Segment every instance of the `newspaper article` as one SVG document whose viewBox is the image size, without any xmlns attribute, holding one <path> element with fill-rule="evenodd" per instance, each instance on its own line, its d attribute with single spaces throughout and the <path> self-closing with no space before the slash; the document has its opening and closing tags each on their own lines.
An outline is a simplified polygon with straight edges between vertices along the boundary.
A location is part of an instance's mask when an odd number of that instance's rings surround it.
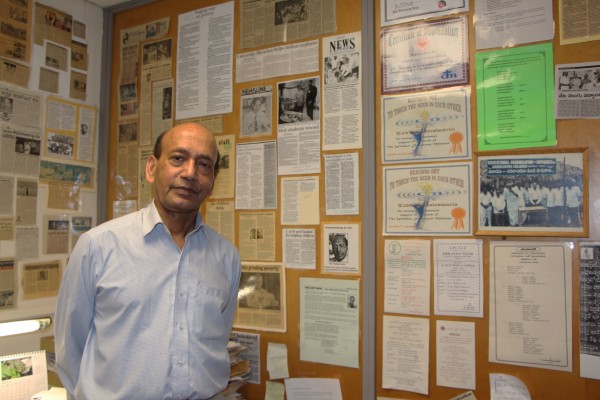
<svg viewBox="0 0 600 400">
<path fill-rule="evenodd" d="M 561 34 L 560 39 L 560 45 L 596 40 L 600 39 L 600 14 L 597 12 L 598 6 L 597 0 L 577 0 L 573 1 L 565 0 L 559 0 L 560 30 Z"/>
<path fill-rule="evenodd" d="M 178 36 L 176 88 L 176 117 L 180 119 L 209 115 L 228 113 L 232 111 L 233 50 L 234 14 L 234 2 L 230 1 L 222 4 L 195 10 L 178 16 Z"/>
<path fill-rule="evenodd" d="M 240 137 L 248 137 L 264 135 L 270 135 L 272 124 L 272 85 L 242 89 L 241 98 L 240 122 L 241 120 L 240 133 Z"/>
<path fill-rule="evenodd" d="M 148 158 L 153 154 L 153 146 L 147 145 L 149 146 L 140 146 L 138 149 L 138 191 L 137 195 L 139 207 L 143 208 L 151 202 L 153 198 L 152 184 L 147 181 L 145 173 L 145 169 L 147 162 Z"/>
<path fill-rule="evenodd" d="M 316 269 L 316 240 L 315 229 L 307 229 L 300 228 L 296 229 L 283 229 L 282 235 L 283 249 L 282 248 L 284 265 L 287 268 L 314 270 Z"/>
<path fill-rule="evenodd" d="M 72 252 L 78 240 L 81 235 L 89 230 L 93 227 L 93 218 L 90 216 L 71 216 L 71 226 L 70 233 L 71 231 L 70 240 L 71 245 L 69 250 Z"/>
<path fill-rule="evenodd" d="M 360 302 L 359 291 L 359 281 L 355 280 L 327 279 L 319 278 L 300 278 L 300 360 L 355 368 L 359 368 L 359 306 Z"/>
<path fill-rule="evenodd" d="M 68 67 L 68 53 L 67 48 L 57 45 L 53 43 L 46 41 L 46 45 L 45 64 L 46 66 L 64 71 L 67 71 Z"/>
<path fill-rule="evenodd" d="M 14 210 L 15 188 L 14 190 L 15 176 L 6 176 L 0 175 L 0 215 L 9 215 L 14 216 Z"/>
<path fill-rule="evenodd" d="M 59 131 L 65 131 L 74 132 L 76 125 L 76 105 L 71 102 L 67 102 L 60 99 L 51 97 L 47 99 L 47 105 L 48 111 L 46 117 L 47 118 L 46 125 L 46 129 L 49 129 Z"/>
<path fill-rule="evenodd" d="M 347 273 L 358 274 L 361 270 L 361 256 L 360 251 L 361 245 L 358 224 L 350 224 L 338 225 L 324 224 L 323 243 L 323 249 L 329 249 L 323 252 L 324 257 L 323 262 L 323 273 Z"/>
<path fill-rule="evenodd" d="M 241 143 L 236 146 L 236 209 L 277 209 L 277 147 L 275 141 L 266 141 L 264 142 Z"/>
<path fill-rule="evenodd" d="M 16 226 L 15 231 L 15 258 L 18 260 L 29 258 L 34 259 L 39 257 L 39 228 L 36 226 Z"/>
<path fill-rule="evenodd" d="M 38 184 L 36 180 L 21 178 L 17 178 L 16 207 L 16 217 L 15 221 L 17 226 L 32 225 L 36 225 L 37 211 Z"/>
<path fill-rule="evenodd" d="M 343 154 L 324 154 L 325 170 L 325 193 L 326 215 L 355 215 L 359 213 L 359 170 L 358 153 L 347 153 Z"/>
<path fill-rule="evenodd" d="M 3 122 L 0 126 L 0 172 L 11 173 L 17 173 L 30 176 L 37 176 L 39 173 L 41 138 L 41 133 L 39 129 L 25 126 L 19 126 Z"/>
<path fill-rule="evenodd" d="M 34 44 L 43 45 L 44 40 L 49 40 L 68 47 L 70 45 L 72 26 L 72 17 L 71 15 L 48 6 L 35 2 L 35 15 Z"/>
<path fill-rule="evenodd" d="M 138 196 L 138 175 L 142 171 L 138 172 L 138 166 L 139 162 L 138 157 L 138 148 L 136 142 L 128 142 L 118 144 L 117 157 L 117 192 L 118 190 L 117 198 L 123 200 Z"/>
<path fill-rule="evenodd" d="M 319 188 L 319 176 L 303 176 L 305 177 L 282 178 L 281 183 L 281 225 L 318 225 L 320 221 Z"/>
<path fill-rule="evenodd" d="M 173 78 L 161 81 L 156 81 L 152 83 L 152 143 L 155 143 L 160 134 L 170 129 L 173 125 Z"/>
<path fill-rule="evenodd" d="M 13 62 L 3 58 L 0 58 L 0 81 L 8 82 L 9 83 L 26 88 L 28 87 L 28 85 L 30 74 L 30 69 L 28 66 Z"/>
<path fill-rule="evenodd" d="M 53 70 L 46 68 L 41 67 L 39 73 L 40 71 L 39 80 L 39 85 L 38 89 L 44 91 L 57 94 L 58 93 L 59 79 L 59 73 Z"/>
<path fill-rule="evenodd" d="M 323 40 L 323 76 L 324 80 L 323 113 L 323 150 L 330 150 L 362 148 L 362 81 L 360 72 L 361 32 L 356 32 L 350 34 L 325 38 Z"/>
<path fill-rule="evenodd" d="M 561 119 L 600 118 L 600 61 L 596 62 L 571 64 L 560 64 L 555 66 L 555 82 L 557 86 L 555 93 L 555 118 Z"/>
<path fill-rule="evenodd" d="M 94 148 L 96 133 L 96 122 L 97 112 L 96 108 L 83 105 L 77 107 L 78 113 L 78 125 L 79 127 L 77 135 L 77 160 L 89 162 L 94 162 Z"/>
<path fill-rule="evenodd" d="M 69 219 L 67 215 L 45 215 L 42 236 L 43 234 L 43 254 L 60 254 L 69 252 Z"/>
<path fill-rule="evenodd" d="M 215 116 L 210 116 L 196 117 L 188 119 L 182 120 L 177 120 L 178 123 L 191 122 L 199 124 L 205 127 L 214 134 L 218 134 L 223 133 L 223 115 L 213 115 Z"/>
<path fill-rule="evenodd" d="M 15 269 L 15 259 L 3 258 L 0 261 L 0 310 L 4 309 L 13 308 L 15 304 L 15 284 L 16 280 Z"/>
<path fill-rule="evenodd" d="M 85 74 L 79 73 L 72 70 L 70 77 L 70 97 L 78 100 L 85 101 L 87 94 L 87 75 Z"/>
<path fill-rule="evenodd" d="M 262 46 L 274 43 L 292 41 L 328 33 L 335 32 L 336 28 L 336 0 L 301 0 L 289 1 L 267 0 L 241 0 L 241 7 L 240 49 Z"/>
<path fill-rule="evenodd" d="M 282 76 L 294 75 L 319 71 L 319 42 L 315 40 L 305 42 L 273 47 L 268 48 L 236 55 L 236 82 L 239 83 L 267 79 Z"/>
<path fill-rule="evenodd" d="M 0 118 L 5 122 L 10 122 L 19 125 L 40 127 L 41 106 L 40 101 L 40 96 L 31 92 L 23 90 L 18 90 L 0 86 Z"/>
<path fill-rule="evenodd" d="M 235 243 L 235 233 L 234 206 L 234 202 L 229 200 L 218 200 L 216 201 L 210 201 L 206 203 L 206 224 L 218 232 L 233 243 Z"/>
<path fill-rule="evenodd" d="M 235 175 L 236 155 L 234 151 L 235 147 L 235 135 L 224 135 L 222 136 L 217 136 L 216 139 L 220 155 L 218 176 L 215 181 L 213 191 L 211 195 L 211 199 L 234 198 L 235 182 Z"/>
<path fill-rule="evenodd" d="M 163 37 L 168 34 L 170 21 L 169 17 L 165 17 L 165 18 L 149 22 L 146 24 L 139 25 L 120 31 L 121 43 L 123 45 L 136 45 L 145 40 L 150 39 Z"/>
<path fill-rule="evenodd" d="M 39 179 L 41 184 L 46 184 L 54 182 L 59 183 L 64 183 L 74 185 L 86 189 L 93 189 L 95 181 L 94 170 L 91 166 L 78 165 L 70 163 L 63 163 L 46 160 L 42 160 L 40 163 L 40 170 Z"/>
<path fill-rule="evenodd" d="M 61 279 L 61 264 L 59 260 L 50 261 L 35 263 L 24 263 L 22 268 L 23 274 L 22 278 L 23 292 L 23 300 L 45 297 L 57 296 Z"/>
<path fill-rule="evenodd" d="M 119 117 L 138 117 L 138 105 L 137 92 L 135 91 L 138 73 L 139 46 L 137 44 L 122 45 L 121 50 L 121 55 L 120 59 L 121 63 L 120 67 L 119 90 Z M 148 129 L 148 137 L 150 137 L 151 133 Z M 134 90 L 133 94 L 130 93 L 133 88 Z M 128 91 L 129 96 L 126 95 Z"/>
<path fill-rule="evenodd" d="M 248 383 L 261 384 L 260 375 L 260 334 L 256 334 L 247 332 L 240 332 L 232 331 L 229 339 L 236 342 L 247 348 L 238 356 L 241 358 L 250 362 L 250 372 L 247 378 Z"/>
<path fill-rule="evenodd" d="M 4 216 L 0 216 L 0 240 L 15 241 L 15 220 L 14 215 Z M 0 200 L 4 200 L 4 196 L 0 196 Z"/>
<path fill-rule="evenodd" d="M 71 67 L 84 71 L 87 71 L 88 67 L 88 56 L 87 45 L 76 41 L 71 41 Z"/>
<path fill-rule="evenodd" d="M 238 306 L 234 323 L 234 327 L 279 332 L 286 332 L 285 269 L 280 263 L 253 263 L 243 262 L 238 296 Z"/>
<path fill-rule="evenodd" d="M 0 54 L 4 56 L 26 62 L 29 62 L 30 52 L 29 42 L 30 43 L 32 25 L 28 21 L 30 13 L 32 1 L 22 0 L 14 0 L 10 1 L 4 0 L 0 2 Z"/>
<path fill-rule="evenodd" d="M 73 38 L 77 38 L 81 40 L 85 40 L 86 38 L 86 24 L 80 21 L 74 20 L 73 21 L 73 25 L 72 34 Z"/>
<path fill-rule="evenodd" d="M 242 260 L 258 260 L 275 261 L 275 212 L 240 212 L 239 217 L 238 247 Z"/>
</svg>

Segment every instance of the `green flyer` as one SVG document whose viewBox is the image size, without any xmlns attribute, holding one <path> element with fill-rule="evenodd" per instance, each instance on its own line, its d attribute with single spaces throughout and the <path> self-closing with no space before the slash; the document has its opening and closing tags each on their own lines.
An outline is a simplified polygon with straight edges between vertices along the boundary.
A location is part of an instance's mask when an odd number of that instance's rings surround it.
<svg viewBox="0 0 600 400">
<path fill-rule="evenodd" d="M 556 146 L 556 130 L 554 114 L 554 72 L 552 43 L 541 44 L 476 53 L 477 106 L 478 124 L 478 151 Z"/>
</svg>

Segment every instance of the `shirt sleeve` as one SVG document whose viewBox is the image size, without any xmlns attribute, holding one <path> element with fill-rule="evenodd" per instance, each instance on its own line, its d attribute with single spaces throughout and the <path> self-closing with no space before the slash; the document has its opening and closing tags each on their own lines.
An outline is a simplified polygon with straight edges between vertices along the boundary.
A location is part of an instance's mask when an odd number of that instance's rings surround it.
<svg viewBox="0 0 600 400">
<path fill-rule="evenodd" d="M 99 259 L 99 253 L 94 255 L 91 241 L 88 235 L 84 233 L 79 239 L 72 253 L 63 277 L 57 301 L 57 307 L 55 315 L 55 331 L 56 363 L 59 376 L 68 393 L 72 395 L 79 379 L 81 361 L 87 339 L 92 327 L 95 303 L 95 280 L 94 259 Z"/>
<path fill-rule="evenodd" d="M 228 302 L 223 313 L 224 320 L 226 323 L 227 332 L 231 331 L 237 305 L 237 301 L 239 285 L 241 273 L 241 263 L 239 254 L 237 250 L 236 251 L 232 258 L 233 269 L 232 267 L 233 274 L 232 272 L 231 288 Z"/>
</svg>

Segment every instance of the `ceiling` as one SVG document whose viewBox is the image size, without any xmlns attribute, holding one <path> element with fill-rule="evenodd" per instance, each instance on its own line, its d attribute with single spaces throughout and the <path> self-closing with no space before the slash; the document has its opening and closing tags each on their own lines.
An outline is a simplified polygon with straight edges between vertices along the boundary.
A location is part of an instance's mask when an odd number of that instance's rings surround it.
<svg viewBox="0 0 600 400">
<path fill-rule="evenodd" d="M 132 0 L 88 0 L 92 3 L 97 5 L 102 8 L 105 8 L 125 3 L 126 3 Z"/>
</svg>

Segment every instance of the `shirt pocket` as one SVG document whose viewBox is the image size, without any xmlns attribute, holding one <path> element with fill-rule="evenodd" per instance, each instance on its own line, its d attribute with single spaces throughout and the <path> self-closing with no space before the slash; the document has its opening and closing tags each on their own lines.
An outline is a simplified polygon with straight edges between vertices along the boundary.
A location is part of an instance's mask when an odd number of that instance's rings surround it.
<svg viewBox="0 0 600 400">
<path fill-rule="evenodd" d="M 222 310 L 224 309 L 228 297 L 226 292 L 217 288 L 208 287 L 200 283 L 195 288 L 194 294 L 192 298 L 192 333 L 194 337 L 203 340 L 210 340 L 221 339 L 230 333 L 225 331 L 225 323 Z"/>
</svg>

